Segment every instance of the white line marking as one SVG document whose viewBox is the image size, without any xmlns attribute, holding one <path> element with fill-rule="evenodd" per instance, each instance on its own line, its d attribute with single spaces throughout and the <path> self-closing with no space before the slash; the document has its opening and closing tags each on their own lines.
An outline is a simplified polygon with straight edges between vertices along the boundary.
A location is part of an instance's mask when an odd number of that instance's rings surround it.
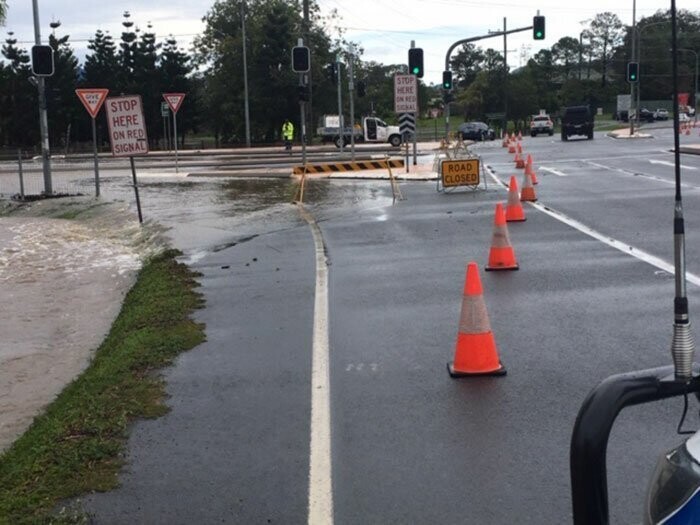
<svg viewBox="0 0 700 525">
<path fill-rule="evenodd" d="M 568 175 L 562 172 L 555 169 L 543 166 L 540 166 L 539 169 L 543 171 L 546 171 L 555 175 L 562 177 L 567 177 Z"/>
<path fill-rule="evenodd" d="M 314 218 L 299 204 L 299 211 L 309 225 L 314 239 L 316 263 L 316 283 L 314 309 L 311 391 L 311 412 L 308 525 L 333 525 L 332 465 L 331 460 L 331 430 L 329 346 L 328 299 L 328 262 L 326 258 L 322 233 Z"/>
<path fill-rule="evenodd" d="M 615 168 L 607 166 L 595 162 L 589 161 L 585 162 L 590 165 L 598 168 L 621 173 L 627 175 L 639 177 L 648 179 L 670 185 L 675 185 L 675 180 L 667 180 L 657 176 L 644 173 L 631 171 L 621 168 Z M 690 189 L 695 189 L 695 187 L 683 184 L 681 186 Z"/>
<path fill-rule="evenodd" d="M 649 162 L 653 164 L 665 165 L 667 166 L 674 167 L 675 169 L 675 164 L 672 162 L 656 160 L 649 159 Z M 697 170 L 698 168 L 690 166 L 686 166 L 682 165 L 681 166 L 682 169 L 691 170 Z"/>
<path fill-rule="evenodd" d="M 535 202 L 526 202 L 531 206 L 569 226 L 597 240 L 626 254 L 634 257 L 672 275 L 675 275 L 675 269 L 673 264 L 667 262 L 660 258 L 627 244 L 607 236 L 589 227 L 588 226 L 557 211 Z M 700 276 L 686 272 L 686 280 L 691 283 L 700 287 Z M 508 186 L 486 167 L 488 173 L 493 178 L 495 182 L 507 191 Z"/>
</svg>

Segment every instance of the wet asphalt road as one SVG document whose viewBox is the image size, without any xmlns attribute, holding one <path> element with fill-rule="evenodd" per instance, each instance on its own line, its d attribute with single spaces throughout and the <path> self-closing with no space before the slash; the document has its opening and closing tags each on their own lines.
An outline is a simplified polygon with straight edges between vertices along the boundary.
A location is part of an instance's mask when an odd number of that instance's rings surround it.
<svg viewBox="0 0 700 525">
<path fill-rule="evenodd" d="M 444 369 L 454 350 L 466 262 L 474 260 L 483 268 L 488 258 L 495 202 L 506 200 L 506 191 L 489 180 L 489 191 L 436 193 L 434 183 L 402 183 L 407 200 L 392 205 L 389 182 L 319 182 L 311 185 L 307 207 L 322 228 L 330 265 L 330 377 L 334 519 L 337 524 L 396 523 L 570 523 L 569 441 L 576 413 L 589 389 L 610 374 L 669 364 L 674 286 L 670 274 L 601 242 L 527 205 L 527 222 L 508 226 L 521 270 L 514 272 L 481 272 L 486 302 L 500 356 L 509 373 L 506 377 L 453 380 Z M 156 181 L 141 193 L 152 214 L 173 228 L 171 234 L 200 278 L 208 306 L 195 316 L 207 325 L 207 343 L 186 354 L 165 374 L 172 411 L 161 419 L 135 424 L 120 489 L 84 500 L 96 523 L 302 523 L 307 520 L 311 353 L 314 283 L 313 240 L 294 206 L 282 202 L 293 190 L 289 181 L 265 182 L 265 198 L 250 209 L 235 203 L 252 201 L 256 185 L 241 189 L 238 183 L 202 182 L 185 188 Z M 539 203 L 620 241 L 672 263 L 673 178 L 670 129 L 656 131 L 654 139 L 622 142 L 597 135 L 596 140 L 562 143 L 552 137 L 525 138 L 525 150 L 534 156 Z M 640 523 L 647 482 L 660 453 L 683 441 L 675 432 L 683 402 L 678 399 L 625 410 L 616 421 L 608 448 L 608 476 L 612 523 Z M 700 275 L 700 157 L 683 156 L 688 272 Z M 515 171 L 506 152 L 495 143 L 477 147 L 497 178 L 506 181 Z M 696 284 L 688 287 L 692 319 L 700 301 Z M 693 407 L 687 426 L 698 426 L 697 406 Z"/>
</svg>

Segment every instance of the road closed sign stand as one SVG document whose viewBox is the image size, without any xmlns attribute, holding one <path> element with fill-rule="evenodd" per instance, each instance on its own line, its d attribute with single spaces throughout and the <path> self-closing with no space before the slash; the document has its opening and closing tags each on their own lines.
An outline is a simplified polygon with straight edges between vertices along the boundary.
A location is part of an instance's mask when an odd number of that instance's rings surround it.
<svg viewBox="0 0 700 525">
<path fill-rule="evenodd" d="M 98 153 L 96 130 L 96 117 L 100 110 L 110 90 L 102 88 L 96 88 L 94 89 L 75 89 L 76 94 L 92 118 L 93 149 L 94 157 L 95 187 L 96 197 L 100 196 Z"/>
<path fill-rule="evenodd" d="M 163 97 L 173 113 L 173 124 L 174 128 L 173 133 L 174 137 L 175 157 L 175 165 L 176 173 L 178 173 L 178 153 L 177 144 L 178 140 L 177 127 L 177 113 L 186 95 L 185 93 L 164 93 Z"/>
<path fill-rule="evenodd" d="M 130 162 L 139 220 L 141 224 L 143 220 L 140 201 L 134 160 L 134 156 L 148 155 L 148 142 L 141 98 L 139 95 L 128 95 L 106 99 L 106 107 L 112 153 L 115 157 L 130 157 Z"/>
</svg>

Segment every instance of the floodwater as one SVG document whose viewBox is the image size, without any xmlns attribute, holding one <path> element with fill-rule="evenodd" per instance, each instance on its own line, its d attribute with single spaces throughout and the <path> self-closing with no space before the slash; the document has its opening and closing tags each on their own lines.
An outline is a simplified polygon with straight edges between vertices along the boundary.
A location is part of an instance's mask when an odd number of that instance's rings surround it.
<svg viewBox="0 0 700 525">
<path fill-rule="evenodd" d="M 0 200 L 0 293 L 4 300 L 3 314 L 0 318 L 0 451 L 6 448 L 29 427 L 34 417 L 73 379 L 87 366 L 93 353 L 105 337 L 145 258 L 167 245 L 183 250 L 185 262 L 191 262 L 253 236 L 305 225 L 292 201 L 299 184 L 288 178 L 217 179 L 189 178 L 171 173 L 145 173 L 139 176 L 139 189 L 145 225 L 139 226 L 130 172 L 112 172 L 101 178 L 102 198 L 84 197 L 38 201 L 8 214 Z M 304 202 L 322 203 L 330 209 L 341 200 L 387 205 L 391 202 L 377 184 L 324 180 L 308 182 Z"/>
</svg>

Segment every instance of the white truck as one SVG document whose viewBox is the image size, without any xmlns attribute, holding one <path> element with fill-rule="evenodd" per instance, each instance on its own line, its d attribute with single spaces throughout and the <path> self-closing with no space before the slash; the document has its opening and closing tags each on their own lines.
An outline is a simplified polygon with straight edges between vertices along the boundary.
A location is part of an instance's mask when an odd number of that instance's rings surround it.
<svg viewBox="0 0 700 525">
<path fill-rule="evenodd" d="M 378 118 L 374 117 L 363 117 L 361 126 L 356 124 L 352 128 L 348 126 L 344 126 L 342 134 L 340 132 L 340 119 L 338 115 L 323 115 L 320 120 L 320 124 L 317 130 L 317 135 L 320 136 L 323 142 L 332 142 L 339 148 L 343 144 L 349 144 L 351 141 L 351 133 L 355 138 L 355 142 L 389 143 L 394 147 L 399 147 L 402 141 L 398 126 L 388 126 L 385 122 Z"/>
</svg>

